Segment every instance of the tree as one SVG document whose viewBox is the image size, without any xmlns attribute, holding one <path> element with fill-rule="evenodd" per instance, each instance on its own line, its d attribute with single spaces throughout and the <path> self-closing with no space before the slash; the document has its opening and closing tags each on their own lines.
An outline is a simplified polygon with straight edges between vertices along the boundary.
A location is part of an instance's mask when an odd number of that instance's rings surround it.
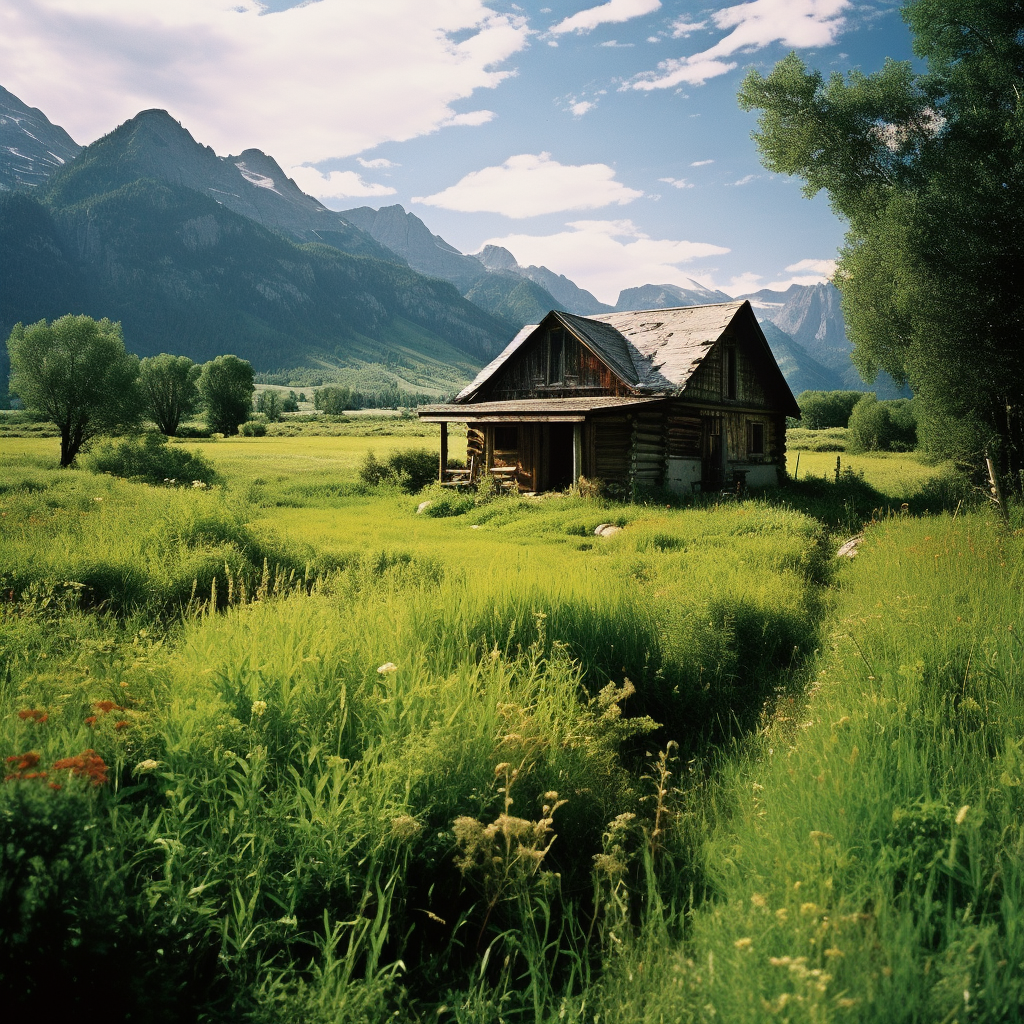
<svg viewBox="0 0 1024 1024">
<path fill-rule="evenodd" d="M 197 385 L 210 429 L 229 435 L 237 434 L 239 425 L 248 419 L 252 406 L 252 396 L 255 389 L 253 368 L 249 362 L 232 355 L 222 355 L 204 364 Z"/>
<path fill-rule="evenodd" d="M 70 467 L 84 445 L 96 434 L 134 425 L 138 422 L 141 404 L 137 383 L 139 368 L 138 356 L 126 352 L 120 325 L 105 318 L 99 321 L 84 315 L 66 315 L 48 324 L 44 319 L 27 327 L 17 323 L 7 342 L 11 366 L 10 387 L 29 409 L 43 413 L 58 426 L 61 432 L 60 466 Z"/>
<path fill-rule="evenodd" d="M 182 419 L 198 408 L 200 397 L 196 384 L 202 369 L 186 356 L 175 356 L 165 353 L 141 360 L 139 384 L 145 411 L 156 424 L 162 434 L 174 436 Z"/>
<path fill-rule="evenodd" d="M 314 407 L 328 415 L 342 415 L 346 409 L 353 409 L 353 396 L 351 391 L 348 387 L 336 386 L 329 386 L 318 389 L 314 394 Z"/>
<path fill-rule="evenodd" d="M 275 422 L 280 420 L 283 409 L 280 394 L 272 388 L 268 388 L 259 392 L 256 398 L 256 411 L 266 416 L 268 422 Z"/>
<path fill-rule="evenodd" d="M 804 178 L 807 196 L 826 190 L 834 210 L 850 224 L 836 274 L 856 364 L 868 381 L 884 368 L 900 383 L 909 382 L 919 399 L 923 441 L 939 453 L 975 462 L 989 449 L 1019 487 L 1024 460 L 1021 407 L 1024 402 L 1024 347 L 1020 345 L 1024 270 L 1024 107 L 1024 7 L 1016 0 L 910 0 L 902 12 L 914 35 L 914 52 L 927 63 L 924 74 L 916 74 L 909 63 L 888 62 L 875 74 L 832 75 L 827 81 L 791 53 L 766 77 L 751 71 L 738 97 L 743 108 L 762 110 L 756 140 L 766 167 Z"/>
<path fill-rule="evenodd" d="M 865 393 L 861 391 L 818 391 L 808 390 L 801 393 L 798 399 L 801 415 L 800 425 L 810 429 L 836 428 L 848 426 L 852 410 L 863 397 Z"/>
</svg>

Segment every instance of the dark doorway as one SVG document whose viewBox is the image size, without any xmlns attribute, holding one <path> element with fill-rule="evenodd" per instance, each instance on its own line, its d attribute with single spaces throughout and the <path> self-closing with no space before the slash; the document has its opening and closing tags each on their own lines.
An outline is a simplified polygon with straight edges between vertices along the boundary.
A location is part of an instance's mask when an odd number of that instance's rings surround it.
<svg viewBox="0 0 1024 1024">
<path fill-rule="evenodd" d="M 722 437 L 722 417 L 702 417 L 702 489 L 707 490 L 724 484 Z"/>
<path fill-rule="evenodd" d="M 565 489 L 573 483 L 573 447 L 574 429 L 572 424 L 550 424 L 548 430 L 548 474 L 547 489 Z"/>
</svg>

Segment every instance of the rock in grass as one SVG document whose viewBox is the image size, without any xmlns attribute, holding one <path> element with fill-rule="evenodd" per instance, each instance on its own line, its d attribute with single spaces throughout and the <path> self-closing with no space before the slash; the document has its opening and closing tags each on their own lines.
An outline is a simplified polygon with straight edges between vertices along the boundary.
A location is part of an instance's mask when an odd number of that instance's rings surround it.
<svg viewBox="0 0 1024 1024">
<path fill-rule="evenodd" d="M 417 514 L 421 514 L 429 507 L 433 504 L 433 501 L 427 500 L 420 503 L 417 508 Z"/>
<path fill-rule="evenodd" d="M 863 540 L 863 534 L 858 534 L 844 543 L 837 552 L 836 557 L 845 557 L 851 559 L 856 556 L 858 547 Z"/>
<path fill-rule="evenodd" d="M 622 531 L 622 527 L 609 523 L 599 525 L 595 528 L 594 533 L 595 536 L 604 537 L 610 537 Z"/>
</svg>

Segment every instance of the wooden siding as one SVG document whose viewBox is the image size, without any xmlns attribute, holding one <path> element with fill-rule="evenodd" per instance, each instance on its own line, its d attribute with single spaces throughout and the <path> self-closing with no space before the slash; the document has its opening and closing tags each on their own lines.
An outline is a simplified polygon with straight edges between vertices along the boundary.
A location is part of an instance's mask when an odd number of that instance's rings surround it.
<svg viewBox="0 0 1024 1024">
<path fill-rule="evenodd" d="M 636 485 L 646 487 L 656 487 L 663 483 L 667 448 L 665 428 L 666 428 L 664 411 L 646 411 L 636 415 L 633 425 L 631 459 L 631 478 Z"/>
<path fill-rule="evenodd" d="M 593 476 L 606 482 L 624 484 L 628 483 L 630 470 L 630 455 L 632 447 L 632 424 L 626 416 L 604 416 L 593 420 Z"/>
<path fill-rule="evenodd" d="M 569 332 L 564 331 L 562 380 L 548 384 L 548 341 L 551 331 L 542 332 L 507 362 L 487 384 L 481 393 L 480 400 L 495 401 L 550 397 L 605 396 L 629 396 L 633 391 Z"/>
<path fill-rule="evenodd" d="M 760 361 L 750 341 L 726 335 L 712 348 L 688 383 L 684 393 L 688 400 L 719 403 L 730 402 L 745 406 L 768 407 L 771 403 L 761 379 Z M 735 346 L 736 358 L 736 392 L 734 398 L 726 398 L 727 390 L 725 349 Z"/>
</svg>

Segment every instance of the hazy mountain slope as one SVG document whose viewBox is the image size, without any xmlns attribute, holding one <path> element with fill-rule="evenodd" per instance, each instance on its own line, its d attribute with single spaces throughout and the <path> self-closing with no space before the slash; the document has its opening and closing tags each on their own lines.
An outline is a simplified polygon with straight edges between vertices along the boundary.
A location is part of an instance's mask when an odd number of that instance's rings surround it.
<svg viewBox="0 0 1024 1024">
<path fill-rule="evenodd" d="M 393 205 L 374 210 L 366 206 L 344 211 L 339 215 L 381 244 L 405 259 L 411 267 L 423 274 L 452 282 L 464 293 L 486 273 L 478 261 L 461 253 L 439 236 L 432 233 L 422 220 L 399 205 Z"/>
<path fill-rule="evenodd" d="M 720 291 L 708 289 L 696 282 L 691 280 L 688 288 L 670 284 L 654 285 L 650 284 L 622 290 L 614 308 L 616 312 L 677 307 L 732 301 L 732 297 Z"/>
<path fill-rule="evenodd" d="M 197 143 L 190 133 L 163 110 L 146 110 L 83 150 L 71 167 L 54 174 L 47 190 L 52 202 L 65 206 L 142 178 L 189 188 L 265 227 L 274 229 L 299 242 L 324 242 L 349 253 L 402 263 L 402 259 L 300 190 L 287 176 L 274 159 L 258 150 L 250 149 L 237 156 L 218 157 L 211 148 Z"/>
<path fill-rule="evenodd" d="M 759 320 L 761 328 L 793 394 L 797 397 L 803 390 L 842 390 L 844 386 L 841 376 L 817 361 L 797 342 L 769 320 L 765 318 Z"/>
<path fill-rule="evenodd" d="M 12 93 L 0 86 L 0 190 L 37 187 L 45 182 L 53 172 L 74 158 L 82 149 L 62 128 L 51 123 L 42 111 L 28 106 Z"/>
<path fill-rule="evenodd" d="M 560 308 L 554 297 L 539 285 L 527 278 L 504 272 L 489 272 L 478 280 L 466 293 L 466 298 L 493 315 L 502 319 L 508 324 L 510 338 L 525 324 L 536 323 L 552 309 Z"/>
<path fill-rule="evenodd" d="M 612 311 L 612 307 L 600 302 L 590 292 L 580 288 L 564 275 L 558 275 L 545 267 L 521 266 L 510 251 L 500 246 L 488 245 L 473 256 L 490 271 L 508 272 L 527 278 L 537 284 L 555 299 L 554 307 L 583 316 Z"/>
</svg>

